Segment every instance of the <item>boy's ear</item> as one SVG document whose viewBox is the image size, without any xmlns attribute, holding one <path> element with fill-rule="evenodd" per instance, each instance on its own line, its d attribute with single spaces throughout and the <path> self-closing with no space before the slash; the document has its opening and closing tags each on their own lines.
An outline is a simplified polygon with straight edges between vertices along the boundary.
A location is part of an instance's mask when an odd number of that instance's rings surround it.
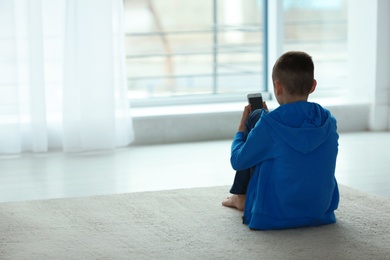
<svg viewBox="0 0 390 260">
<path fill-rule="evenodd" d="M 280 81 L 276 80 L 274 82 L 274 93 L 276 96 L 280 96 L 282 94 L 283 90 L 282 83 L 281 85 Z"/>
<path fill-rule="evenodd" d="M 309 93 L 310 94 L 314 92 L 316 88 L 317 83 L 315 79 L 314 78 L 312 87 Z"/>
</svg>

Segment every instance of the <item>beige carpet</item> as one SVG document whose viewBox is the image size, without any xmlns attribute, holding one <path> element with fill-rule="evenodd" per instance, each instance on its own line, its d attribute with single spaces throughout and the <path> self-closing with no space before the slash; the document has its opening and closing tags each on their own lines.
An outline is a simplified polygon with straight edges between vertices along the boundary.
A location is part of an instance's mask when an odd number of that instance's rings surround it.
<svg viewBox="0 0 390 260">
<path fill-rule="evenodd" d="M 0 204 L 0 259 L 390 259 L 390 200 L 366 194 L 341 186 L 341 204 L 337 212 L 338 222 L 332 225 L 319 227 L 277 231 L 252 231 L 241 223 L 241 212 L 220 206 L 221 200 L 227 195 L 228 187 L 204 188 L 138 193 L 80 198 L 6 203 Z"/>
</svg>

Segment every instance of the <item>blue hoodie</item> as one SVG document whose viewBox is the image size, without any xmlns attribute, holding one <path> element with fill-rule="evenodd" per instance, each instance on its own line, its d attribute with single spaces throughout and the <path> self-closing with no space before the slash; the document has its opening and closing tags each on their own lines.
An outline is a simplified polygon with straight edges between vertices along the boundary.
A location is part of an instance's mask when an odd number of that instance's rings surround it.
<svg viewBox="0 0 390 260">
<path fill-rule="evenodd" d="M 255 126 L 250 132 L 245 141 L 243 132 L 237 132 L 232 144 L 231 159 L 232 166 L 236 171 L 256 167 L 248 187 L 243 221 L 252 229 L 278 229 L 320 225 L 333 223 L 336 221 L 334 210 L 338 208 L 339 198 L 339 193 L 335 175 L 335 168 L 338 149 L 338 137 L 336 121 L 329 111 L 315 103 L 301 101 L 283 105 L 268 114 L 264 111 Z"/>
</svg>

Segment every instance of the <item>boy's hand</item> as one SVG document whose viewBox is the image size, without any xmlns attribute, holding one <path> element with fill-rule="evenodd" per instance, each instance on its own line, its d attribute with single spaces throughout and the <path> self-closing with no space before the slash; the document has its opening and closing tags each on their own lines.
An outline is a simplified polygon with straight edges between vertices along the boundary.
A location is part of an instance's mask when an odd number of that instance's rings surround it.
<svg viewBox="0 0 390 260">
<path fill-rule="evenodd" d="M 250 114 L 252 110 L 251 106 L 249 103 L 246 107 L 245 105 L 244 111 L 243 111 L 241 120 L 238 128 L 238 132 L 245 132 L 246 128 L 245 124 L 247 120 L 247 119 Z M 263 109 L 268 110 L 268 109 L 267 105 L 265 101 L 263 101 Z"/>
<path fill-rule="evenodd" d="M 246 105 L 242 114 L 241 120 L 238 128 L 238 132 L 244 132 L 246 127 L 245 124 L 248 117 L 251 112 L 251 106 L 249 103 L 247 106 Z"/>
</svg>

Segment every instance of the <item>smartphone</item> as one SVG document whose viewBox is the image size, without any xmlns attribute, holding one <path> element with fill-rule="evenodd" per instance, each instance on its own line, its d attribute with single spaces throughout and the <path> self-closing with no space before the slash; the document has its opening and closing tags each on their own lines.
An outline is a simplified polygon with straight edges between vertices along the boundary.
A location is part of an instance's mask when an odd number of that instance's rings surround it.
<svg viewBox="0 0 390 260">
<path fill-rule="evenodd" d="M 247 95 L 248 102 L 251 104 L 252 110 L 253 111 L 257 109 L 262 109 L 263 107 L 263 103 L 262 94 L 260 93 L 252 93 Z"/>
</svg>

